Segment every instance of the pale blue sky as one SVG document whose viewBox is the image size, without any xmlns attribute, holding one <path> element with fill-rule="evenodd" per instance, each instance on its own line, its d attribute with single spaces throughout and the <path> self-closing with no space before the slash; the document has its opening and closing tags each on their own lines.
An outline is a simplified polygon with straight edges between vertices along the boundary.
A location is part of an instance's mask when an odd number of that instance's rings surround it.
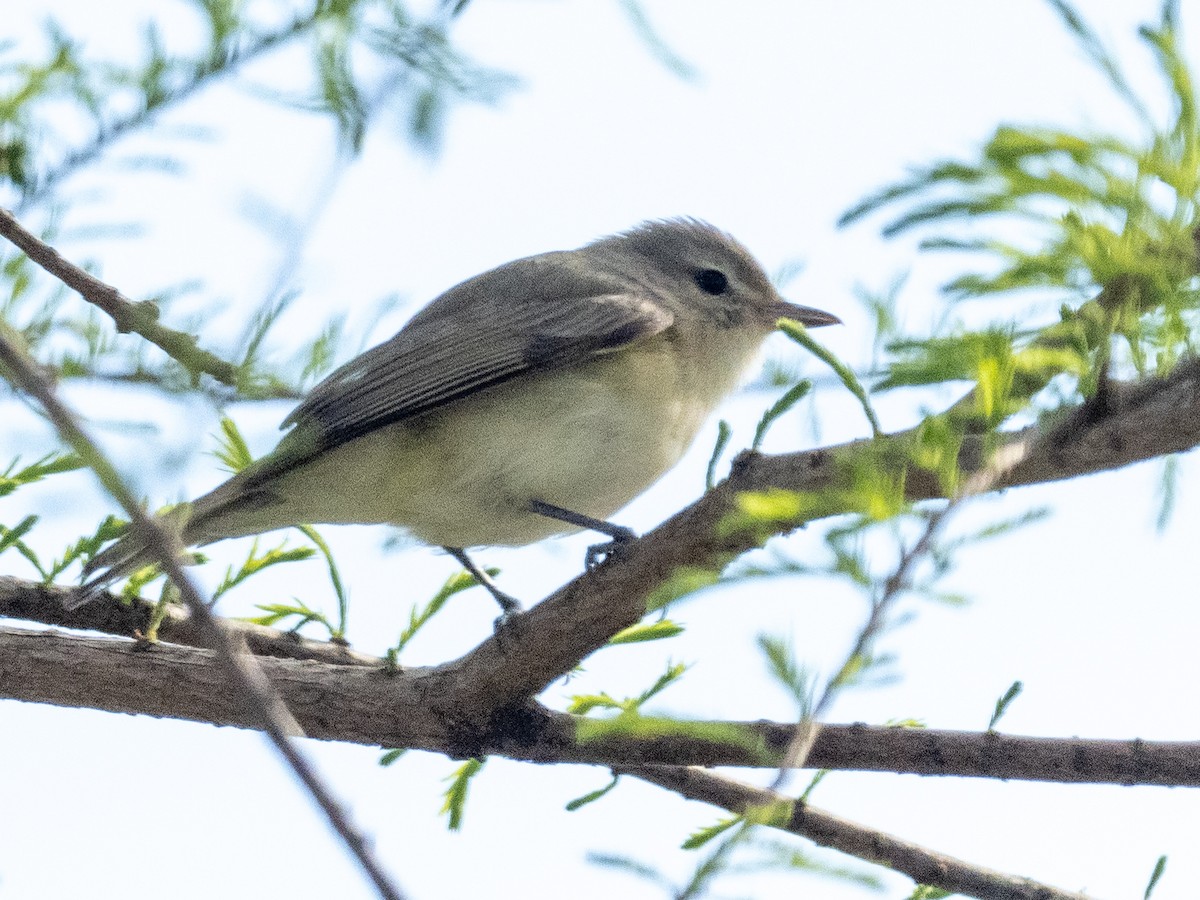
<svg viewBox="0 0 1200 900">
<path fill-rule="evenodd" d="M 663 0 L 646 5 L 662 36 L 701 73 L 694 84 L 675 79 L 639 45 L 616 3 L 475 0 L 456 29 L 460 45 L 483 61 L 521 76 L 525 84 L 496 108 L 462 107 L 451 114 L 441 155 L 425 158 L 380 126 L 321 217 L 290 284 L 302 291 L 276 346 L 300 345 L 333 310 L 360 311 L 394 291 L 410 301 L 373 335 L 384 338 L 416 307 L 461 279 L 516 256 L 574 246 L 650 217 L 686 214 L 707 219 L 738 236 L 771 269 L 803 261 L 788 295 L 842 315 L 847 326 L 820 333 L 846 359 L 865 361 L 871 335 L 852 295 L 856 283 L 879 289 L 911 267 L 900 310 L 914 332 L 926 329 L 939 305 L 935 290 L 962 262 L 913 256 L 913 241 L 882 242 L 874 222 L 838 232 L 834 219 L 865 193 L 936 157 L 966 154 L 1002 120 L 1123 128 L 1129 121 L 1045 5 L 1035 0 L 820 4 Z M 1002 724 L 1009 733 L 1187 740 L 1198 734 L 1195 589 L 1196 462 L 1183 462 L 1178 511 L 1166 535 L 1154 533 L 1159 464 L 986 500 L 963 514 L 963 527 L 1048 505 L 1052 516 L 1002 541 L 965 552 L 951 582 L 974 600 L 965 610 L 911 604 L 916 619 L 885 639 L 903 677 L 881 689 L 846 693 L 835 706 L 834 721 L 922 718 L 933 728 L 984 728 L 995 699 L 1016 678 L 1027 688 Z M 0 717 L 0 897 L 370 897 L 353 865 L 258 735 L 225 729 L 3 702 Z M 629 854 L 683 877 L 694 861 L 677 844 L 720 813 L 632 782 L 579 814 L 564 813 L 563 803 L 606 782 L 604 769 L 490 762 L 473 787 L 464 832 L 449 835 L 437 813 L 450 760 L 417 753 L 384 770 L 370 748 L 306 744 L 409 897 L 654 898 L 655 888 L 585 863 L 587 850 Z M 330 165 L 329 124 L 263 104 L 246 91 L 222 84 L 167 115 L 163 123 L 211 128 L 207 142 L 136 136 L 66 188 L 73 201 L 63 230 L 119 220 L 145 225 L 137 239 L 63 240 L 67 255 L 97 261 L 101 275 L 135 298 L 198 277 L 231 311 L 205 323 L 219 335 L 260 302 L 280 260 L 280 248 L 242 211 L 262 199 L 302 216 Z M 980 864 L 1106 897 L 1139 896 L 1159 853 L 1171 858 L 1158 900 L 1191 897 L 1200 878 L 1200 801 L 1191 790 L 1046 785 L 836 773 L 814 795 L 816 805 Z M 782 581 L 766 589 L 709 591 L 677 610 L 689 631 L 673 643 L 606 650 L 587 662 L 584 676 L 545 695 L 552 704 L 574 691 L 638 692 L 661 672 L 666 654 L 696 665 L 659 707 L 690 716 L 787 719 L 794 713 L 766 678 L 753 638 L 762 631 L 790 635 L 801 657 L 819 669 L 839 661 L 864 613 L 861 601 L 841 585 Z M 188 452 L 210 444 L 216 417 L 200 402 L 176 406 L 142 393 L 76 385 L 66 392 L 156 502 L 188 497 L 223 478 L 212 458 Z M 328 532 L 351 578 L 353 643 L 370 652 L 387 646 L 407 619 L 408 604 L 427 597 L 456 566 L 442 554 L 421 547 L 380 556 L 381 532 L 346 527 Z M 7 31 L 23 35 L 49 9 L 99 50 L 131 47 L 144 11 L 164 3 L 6 0 Z M 532 601 L 577 574 L 586 535 L 523 550 L 482 552 L 514 594 Z M 413 645 L 409 663 L 433 663 L 466 651 L 488 633 L 495 609 L 476 591 Z M 687 461 L 617 519 L 645 530 L 697 496 L 715 427 L 710 425 Z M 1157 12 L 1148 0 L 1081 0 L 1080 8 L 1123 53 L 1141 86 L 1155 87 L 1132 28 Z M 44 527 L 65 542 L 113 506 L 50 487 L 5 501 L 0 520 L 19 518 L 29 505 L 59 505 Z M 864 436 L 865 424 L 853 404 L 831 389 L 815 397 L 822 442 Z M 835 898 L 861 895 L 823 882 L 765 878 L 729 884 L 727 893 Z M 269 448 L 286 403 L 231 409 L 259 453 Z M 183 177 L 128 173 L 114 163 L 136 151 L 173 152 L 187 165 Z M 747 394 L 722 409 L 744 447 L 767 397 Z M 316 563 L 261 584 L 319 601 L 322 577 Z M 779 423 L 771 448 L 811 445 L 807 412 Z M 912 399 L 891 396 L 879 404 L 888 429 L 912 423 Z M 255 69 L 255 80 L 283 84 L 303 60 L 278 57 Z M 31 414 L 9 403 L 0 413 L 22 437 L 41 433 Z M 1184 21 L 1191 59 L 1200 59 L 1200 23 Z M 799 557 L 820 551 L 813 534 L 786 544 Z M 780 342 L 771 348 L 815 374 L 822 371 Z M 130 419 L 159 426 L 156 435 L 111 426 Z M 225 610 L 240 614 L 254 597 L 243 591 Z M 0 573 L 29 575 L 9 553 Z M 904 879 L 892 879 L 888 897 L 905 896 Z M 211 555 L 232 560 L 240 548 L 228 544 Z"/>
</svg>

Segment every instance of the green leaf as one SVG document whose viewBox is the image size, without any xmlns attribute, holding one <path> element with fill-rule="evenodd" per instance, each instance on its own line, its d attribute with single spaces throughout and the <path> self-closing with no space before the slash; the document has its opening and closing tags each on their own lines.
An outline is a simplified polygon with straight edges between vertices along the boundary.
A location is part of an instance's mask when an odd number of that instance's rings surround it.
<svg viewBox="0 0 1200 900">
<path fill-rule="evenodd" d="M 565 809 L 570 812 L 574 812 L 583 807 L 600 799 L 606 795 L 616 787 L 619 781 L 619 776 L 614 774 L 607 785 L 597 790 L 588 793 L 572 800 L 567 803 Z"/>
<path fill-rule="evenodd" d="M 689 667 L 686 663 L 668 663 L 667 668 L 663 674 L 658 677 L 654 683 L 640 694 L 635 703 L 635 707 L 639 707 L 682 677 Z"/>
<path fill-rule="evenodd" d="M 762 417 L 757 425 L 751 447 L 755 451 L 759 450 L 769 428 L 777 419 L 793 407 L 811 391 L 812 381 L 804 380 L 794 385 L 780 397 Z"/>
<path fill-rule="evenodd" d="M 1050 5 L 1059 14 L 1082 48 L 1099 70 L 1105 74 L 1117 95 L 1127 102 L 1132 110 L 1137 114 L 1145 125 L 1152 127 L 1150 116 L 1145 106 L 1137 96 L 1115 59 L 1096 34 L 1074 8 L 1064 0 L 1049 0 Z"/>
<path fill-rule="evenodd" d="M 645 703 L 681 677 L 688 668 L 686 664 L 668 663 L 666 670 L 652 685 L 637 696 L 618 701 L 605 692 L 597 694 L 577 695 L 569 703 L 568 711 L 578 715 L 582 715 L 594 709 L 608 709 L 620 711 L 624 714 L 633 714 Z"/>
<path fill-rule="evenodd" d="M 990 732 L 993 730 L 1014 700 L 1018 697 L 1023 690 L 1023 683 L 1019 680 L 1013 682 L 1002 697 L 997 700 L 995 706 L 994 711 L 989 722 L 986 730 Z"/>
<path fill-rule="evenodd" d="M 682 843 L 681 848 L 685 850 L 695 850 L 700 848 L 733 827 L 743 824 L 744 818 L 736 815 L 720 819 L 717 823 L 700 829 L 694 832 Z"/>
<path fill-rule="evenodd" d="M 151 564 L 140 568 L 131 574 L 127 579 L 121 590 L 121 597 L 126 600 L 133 600 L 139 598 L 144 588 L 164 574 L 159 564 Z"/>
<path fill-rule="evenodd" d="M 455 595 L 475 586 L 478 582 L 469 572 L 461 571 L 451 576 L 425 605 L 421 607 L 414 606 L 410 611 L 408 625 L 402 632 L 395 645 L 391 648 L 391 652 L 397 656 L 426 624 L 445 607 L 448 600 Z M 499 574 L 500 569 L 488 568 L 484 570 L 491 576 Z"/>
<path fill-rule="evenodd" d="M 0 473 L 0 497 L 9 495 L 20 487 L 40 481 L 52 475 L 75 470 L 84 467 L 85 463 L 76 453 L 51 453 L 20 469 L 17 468 L 21 457 L 14 458 L 6 470 Z"/>
<path fill-rule="evenodd" d="M 657 869 L 647 864 L 641 863 L 630 857 L 613 854 L 608 854 L 589 852 L 586 857 L 589 863 L 622 872 L 654 883 L 669 891 L 673 896 L 677 893 L 669 880 Z"/>
<path fill-rule="evenodd" d="M 608 709 L 620 711 L 625 708 L 624 704 L 606 693 L 601 692 L 597 694 L 583 694 L 573 696 L 568 704 L 567 712 L 576 715 L 584 715 L 596 709 Z"/>
<path fill-rule="evenodd" d="M 378 763 L 382 767 L 390 766 L 397 762 L 400 758 L 408 752 L 406 748 L 386 750 L 381 756 Z"/>
<path fill-rule="evenodd" d="M 126 534 L 128 523 L 110 514 L 102 520 L 92 534 L 80 537 L 66 548 L 61 557 L 55 560 L 43 574 L 43 578 L 46 583 L 51 583 L 76 561 L 85 563 L 93 558 L 100 550 L 103 545 Z"/>
<path fill-rule="evenodd" d="M 679 635 L 685 630 L 684 626 L 667 619 L 663 619 L 652 623 L 640 623 L 621 630 L 608 641 L 608 645 L 614 645 L 634 643 L 666 639 Z"/>
<path fill-rule="evenodd" d="M 344 639 L 348 622 L 348 595 L 331 550 L 327 543 L 318 531 L 312 525 L 297 525 L 297 529 L 315 545 L 325 561 L 330 580 L 338 603 L 338 624 L 330 636 L 337 640 Z"/>
<path fill-rule="evenodd" d="M 219 460 L 228 471 L 235 474 L 242 471 L 252 464 L 254 460 L 249 448 L 235 422 L 230 418 L 226 416 L 220 420 L 221 435 L 217 438 L 219 447 L 212 454 Z"/>
<path fill-rule="evenodd" d="M 705 484 L 707 490 L 712 490 L 715 485 L 715 472 L 717 464 L 731 436 L 731 429 L 728 422 L 723 419 L 718 422 L 718 435 L 707 466 Z"/>
<path fill-rule="evenodd" d="M 802 323 L 785 318 L 779 321 L 778 328 L 790 338 L 830 366 L 843 384 L 858 400 L 870 425 L 873 436 L 878 436 L 882 433 L 878 419 L 870 403 L 865 390 L 851 369 L 830 351 L 811 337 L 807 329 Z"/>
<path fill-rule="evenodd" d="M 259 542 L 256 537 L 245 560 L 236 572 L 229 566 L 224 577 L 211 596 L 214 601 L 249 578 L 270 567 L 278 564 L 294 562 L 310 559 L 316 553 L 312 548 L 302 547 L 288 549 L 285 541 L 275 548 L 261 554 L 258 551 Z"/>
<path fill-rule="evenodd" d="M 769 673 L 790 695 L 803 716 L 807 716 L 813 707 L 814 685 L 812 675 L 805 667 L 797 662 L 792 646 L 780 638 L 760 633 L 757 642 L 767 661 Z"/>
<path fill-rule="evenodd" d="M 648 17 L 643 4 L 634 0 L 620 0 L 620 5 L 641 40 L 654 59 L 679 78 L 686 81 L 694 81 L 699 76 L 696 68 L 672 49 L 654 27 Z"/>
<path fill-rule="evenodd" d="M 1156 862 L 1151 876 L 1144 893 L 1144 900 L 1149 900 L 1162 877 L 1165 872 L 1167 861 L 1167 855 L 1160 855 Z"/>
<path fill-rule="evenodd" d="M 308 606 L 301 601 L 294 598 L 292 603 L 278 603 L 256 604 L 255 608 L 264 611 L 265 615 L 254 617 L 245 617 L 240 620 L 266 626 L 273 626 L 289 618 L 295 617 L 299 620 L 291 626 L 291 630 L 296 630 L 311 622 L 316 622 L 322 624 L 332 633 L 333 627 L 323 613 Z"/>
<path fill-rule="evenodd" d="M 443 780 L 451 782 L 443 795 L 444 799 L 440 812 L 448 815 L 448 828 L 453 831 L 461 830 L 470 782 L 481 770 L 484 764 L 483 760 L 471 759 L 459 766 L 452 775 Z"/>
<path fill-rule="evenodd" d="M 16 525 L 10 528 L 0 524 L 0 554 L 11 547 L 23 545 L 21 539 L 31 530 L 38 520 L 38 516 L 32 514 L 27 516 Z M 23 552 L 28 551 L 28 547 L 24 547 Z"/>
</svg>

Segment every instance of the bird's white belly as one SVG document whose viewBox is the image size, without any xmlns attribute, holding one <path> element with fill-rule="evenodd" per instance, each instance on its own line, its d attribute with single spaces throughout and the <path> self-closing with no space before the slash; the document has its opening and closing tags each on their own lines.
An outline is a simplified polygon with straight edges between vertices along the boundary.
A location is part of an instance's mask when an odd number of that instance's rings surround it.
<svg viewBox="0 0 1200 900">
<path fill-rule="evenodd" d="M 315 522 L 386 522 L 404 526 L 425 542 L 449 546 L 522 545 L 577 529 L 527 511 L 532 498 L 600 519 L 608 518 L 654 482 L 682 456 L 718 400 L 735 382 L 738 371 L 707 373 L 699 380 L 678 369 L 672 348 L 664 343 L 602 357 L 570 373 L 562 371 L 527 377 L 455 404 L 416 423 L 388 427 L 348 443 L 281 480 L 282 507 L 273 512 Z M 299 489 L 320 482 L 321 490 Z"/>
</svg>

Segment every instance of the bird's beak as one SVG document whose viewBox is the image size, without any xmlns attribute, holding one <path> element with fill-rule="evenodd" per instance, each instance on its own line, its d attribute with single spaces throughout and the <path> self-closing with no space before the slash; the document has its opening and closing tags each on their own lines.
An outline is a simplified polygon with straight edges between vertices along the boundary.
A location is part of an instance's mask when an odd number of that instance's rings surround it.
<svg viewBox="0 0 1200 900">
<path fill-rule="evenodd" d="M 781 299 L 770 312 L 774 318 L 786 318 L 798 321 L 808 327 L 818 327 L 837 324 L 842 324 L 842 320 L 833 314 L 818 309 L 789 302 Z"/>
</svg>

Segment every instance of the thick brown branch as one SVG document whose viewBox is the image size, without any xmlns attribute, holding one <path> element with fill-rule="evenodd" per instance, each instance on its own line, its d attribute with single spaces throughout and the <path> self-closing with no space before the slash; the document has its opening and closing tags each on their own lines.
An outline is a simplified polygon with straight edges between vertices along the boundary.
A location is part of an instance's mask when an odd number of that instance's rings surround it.
<svg viewBox="0 0 1200 900">
<path fill-rule="evenodd" d="M 757 537 L 738 532 L 718 537 L 716 524 L 734 507 L 738 493 L 776 488 L 815 492 L 834 482 L 838 459 L 865 450 L 871 442 L 862 441 L 824 449 L 777 456 L 749 455 L 742 457 L 728 480 L 631 546 L 620 559 L 570 583 L 463 658 L 423 674 L 426 693 L 442 720 L 453 720 L 477 730 L 499 709 L 520 705 L 643 614 L 646 595 L 682 566 L 717 568 L 754 544 Z M 1033 451 L 1007 475 L 1001 486 L 1039 483 L 1118 467 L 1156 456 L 1186 450 L 1200 444 L 1200 364 L 1189 362 L 1166 379 L 1114 390 L 1106 416 L 1096 419 L 1083 410 L 1034 443 Z M 94 605 L 65 617 L 58 608 L 56 589 L 26 587 L 6 593 L 0 582 L 0 607 L 12 615 L 49 624 L 91 628 L 127 635 L 145 626 L 140 609 L 121 610 Z M 341 662 L 354 660 L 341 647 L 332 652 L 315 642 L 302 642 L 269 629 L 244 628 L 253 647 L 263 654 Z M 934 498 L 939 494 L 937 480 L 919 471 L 909 471 L 905 484 L 912 500 Z M 196 644 L 188 620 L 172 616 L 162 629 L 163 639 Z M 967 441 L 960 457 L 966 473 L 977 471 L 982 456 L 978 441 Z M 880 439 L 872 449 L 894 450 L 898 466 L 905 456 L 900 447 L 907 436 L 903 433 Z M 1007 441 L 1028 441 L 1031 429 L 1009 435 Z M 778 523 L 774 531 L 785 532 L 798 523 Z"/>
<path fill-rule="evenodd" d="M 678 571 L 690 567 L 716 571 L 772 533 L 785 533 L 804 523 L 791 521 L 768 524 L 756 531 L 721 532 L 718 526 L 734 510 L 740 493 L 776 489 L 816 493 L 835 484 L 841 469 L 838 462 L 870 450 L 873 464 L 886 465 L 890 459 L 898 472 L 906 469 L 908 432 L 778 457 L 744 454 L 727 480 L 630 546 L 615 560 L 568 584 L 461 659 L 442 668 L 439 674 L 456 690 L 436 690 L 433 695 L 449 697 L 457 714 L 480 721 L 493 711 L 531 698 L 644 614 L 648 595 Z M 1116 468 L 1150 458 L 1189 450 L 1200 444 L 1200 362 L 1188 362 L 1166 378 L 1115 389 L 1101 417 L 1085 406 L 1045 435 L 1032 428 L 1002 436 L 1003 443 L 1031 443 L 1032 451 L 997 484 L 995 489 L 1053 481 Z M 908 467 L 904 484 L 910 500 L 942 497 L 940 483 L 932 474 Z M 963 476 L 971 476 L 986 464 L 981 439 L 967 439 L 959 456 Z"/>
<path fill-rule="evenodd" d="M 743 813 L 779 804 L 791 814 L 776 827 L 855 857 L 879 864 L 910 877 L 918 884 L 933 886 L 949 892 L 987 900 L 1096 900 L 1078 893 L 1057 889 L 1035 881 L 991 870 L 928 849 L 886 833 L 866 827 L 775 793 L 690 767 L 662 767 L 629 770 L 628 773 L 694 800 L 702 801 L 736 813 Z"/>
<path fill-rule="evenodd" d="M 410 747 L 461 756 L 494 754 L 527 761 L 633 766 L 646 764 L 775 767 L 795 735 L 795 726 L 765 722 L 693 723 L 711 735 L 713 724 L 737 730 L 741 739 L 720 741 L 703 738 L 676 723 L 647 721 L 641 734 L 596 734 L 594 721 L 586 724 L 589 740 L 579 739 L 580 718 L 533 707 L 521 708 L 476 724 L 444 713 L 445 704 L 430 702 L 431 669 L 415 669 L 386 675 L 382 659 L 374 665 L 333 665 L 315 660 L 268 659 L 259 661 L 298 723 L 309 737 L 388 747 Z M 1200 786 L 1200 743 L 1040 738 L 858 725 L 824 725 L 807 762 L 814 768 L 1069 782 Z M 211 652 L 201 649 L 37 631 L 0 628 L 0 697 L 255 728 L 253 717 L 229 690 Z"/>
</svg>

